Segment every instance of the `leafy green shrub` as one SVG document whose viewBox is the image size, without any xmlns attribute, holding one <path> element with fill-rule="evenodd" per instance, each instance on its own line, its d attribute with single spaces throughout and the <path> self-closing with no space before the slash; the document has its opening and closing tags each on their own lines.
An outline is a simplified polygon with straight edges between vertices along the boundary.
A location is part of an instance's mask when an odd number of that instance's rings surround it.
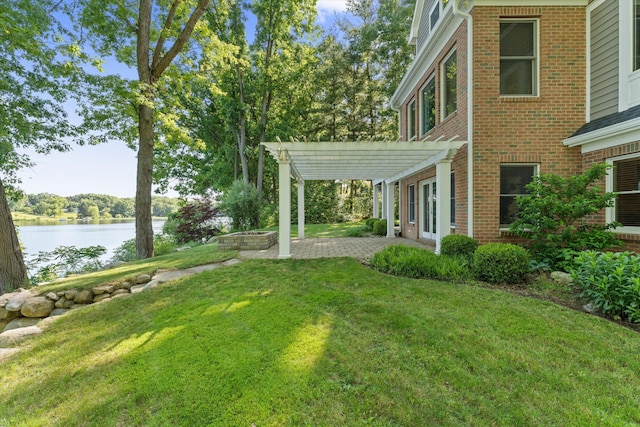
<svg viewBox="0 0 640 427">
<path fill-rule="evenodd" d="M 385 236 L 387 233 L 387 220 L 382 220 L 380 219 L 373 223 L 373 229 L 372 234 L 374 235 L 381 236 Z"/>
<path fill-rule="evenodd" d="M 479 247 L 474 254 L 474 264 L 476 277 L 480 280 L 492 283 L 517 283 L 522 282 L 524 277 L 530 270 L 530 254 L 523 248 L 512 244 L 504 243 L 489 243 Z"/>
<path fill-rule="evenodd" d="M 425 249 L 400 245 L 392 245 L 377 253 L 373 257 L 371 261 L 372 267 L 379 271 L 400 276 L 414 278 L 428 278 L 440 280 L 464 280 L 470 278 L 471 274 L 464 261 L 460 258 L 444 256 L 439 256 L 429 250 Z"/>
<path fill-rule="evenodd" d="M 577 256 L 571 273 L 575 283 L 582 288 L 581 296 L 589 299 L 595 308 L 608 315 L 618 318 L 623 318 L 631 322 L 640 323 L 640 256 L 629 252 L 617 253 L 602 253 L 594 251 L 585 251 Z"/>
<path fill-rule="evenodd" d="M 347 237 L 363 237 L 365 232 L 364 226 L 359 228 L 357 228 L 349 229 L 347 232 Z"/>
<path fill-rule="evenodd" d="M 462 256 L 472 258 L 474 253 L 478 247 L 477 241 L 469 236 L 456 234 L 450 234 L 441 239 L 440 253 L 443 255 L 454 256 Z"/>
<path fill-rule="evenodd" d="M 219 208 L 228 215 L 232 220 L 232 226 L 233 230 L 249 230 L 258 227 L 261 208 L 255 185 L 249 183 L 245 183 L 241 180 L 238 180 L 233 183 L 231 188 L 224 194 Z"/>
<path fill-rule="evenodd" d="M 111 263 L 119 261 L 126 262 L 132 261 L 137 259 L 136 250 L 136 243 L 135 238 L 125 241 L 115 249 L 112 258 L 108 261 Z M 154 252 L 155 256 L 158 256 L 173 252 L 177 246 L 175 240 L 170 235 L 164 234 L 156 234 L 154 237 Z"/>
<path fill-rule="evenodd" d="M 154 237 L 154 255 L 159 256 L 167 254 L 175 251 L 176 247 L 177 247 L 176 242 L 172 237 L 163 233 L 164 234 L 156 234 Z"/>
<path fill-rule="evenodd" d="M 588 223 L 586 217 L 614 204 L 615 194 L 603 192 L 597 183 L 607 175 L 608 164 L 596 164 L 580 175 L 568 177 L 547 174 L 534 177 L 532 182 L 525 186 L 531 196 L 517 196 L 518 210 L 515 221 L 510 225 L 510 230 L 519 236 L 529 239 L 530 250 L 536 261 L 543 261 L 555 268 L 568 269 L 574 257 L 580 252 L 587 250 L 601 250 L 617 246 L 621 243 L 611 231 L 620 224 L 616 222 L 604 225 Z"/>
<path fill-rule="evenodd" d="M 380 219 L 376 218 L 368 218 L 365 222 L 365 231 L 367 231 L 372 232 L 374 224 Z"/>
</svg>

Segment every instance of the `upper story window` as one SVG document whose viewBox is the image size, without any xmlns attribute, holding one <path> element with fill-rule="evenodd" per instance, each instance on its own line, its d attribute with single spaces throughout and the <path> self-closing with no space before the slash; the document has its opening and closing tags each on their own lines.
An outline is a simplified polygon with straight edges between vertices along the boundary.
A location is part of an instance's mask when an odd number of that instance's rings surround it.
<svg viewBox="0 0 640 427">
<path fill-rule="evenodd" d="M 640 0 L 635 0 L 634 9 L 634 34 L 633 38 L 634 42 L 634 70 L 640 70 Z"/>
<path fill-rule="evenodd" d="M 537 20 L 501 20 L 500 25 L 500 94 L 510 96 L 537 95 L 537 50 Z"/>
<path fill-rule="evenodd" d="M 407 109 L 408 121 L 408 135 L 410 141 L 416 138 L 416 102 L 414 98 L 410 103 Z"/>
<path fill-rule="evenodd" d="M 434 128 L 436 123 L 436 103 L 435 96 L 436 92 L 435 85 L 435 78 L 431 78 L 426 85 L 422 88 L 420 97 L 421 103 L 421 134 L 424 134 Z"/>
<path fill-rule="evenodd" d="M 445 61 L 442 66 L 441 72 L 442 88 L 442 112 L 441 117 L 445 118 L 457 110 L 457 55 L 455 50 Z"/>
<path fill-rule="evenodd" d="M 430 29 L 432 32 L 435 27 L 441 16 L 444 9 L 448 3 L 448 0 L 436 0 L 433 5 L 429 13 L 429 21 Z"/>
</svg>

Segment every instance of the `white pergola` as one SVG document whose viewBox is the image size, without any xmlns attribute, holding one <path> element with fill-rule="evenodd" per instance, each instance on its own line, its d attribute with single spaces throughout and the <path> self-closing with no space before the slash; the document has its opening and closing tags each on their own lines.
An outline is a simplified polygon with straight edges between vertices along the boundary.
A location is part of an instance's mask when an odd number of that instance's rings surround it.
<svg viewBox="0 0 640 427">
<path fill-rule="evenodd" d="M 332 142 L 280 141 L 262 143 L 279 164 L 279 258 L 291 258 L 291 177 L 297 181 L 298 189 L 298 238 L 304 238 L 305 211 L 304 204 L 304 181 L 309 180 L 371 180 L 382 185 L 383 218 L 387 218 L 387 238 L 395 238 L 394 225 L 394 216 L 395 184 L 402 179 L 428 167 L 435 165 L 438 185 L 436 194 L 438 211 L 436 233 L 440 237 L 436 242 L 436 249 L 438 253 L 441 238 L 450 233 L 450 203 L 451 191 L 450 184 L 451 162 L 458 149 L 467 142 L 454 139 L 446 140 L 442 137 L 436 140 L 384 142 L 378 141 Z M 374 200 L 378 201 L 376 184 Z"/>
</svg>

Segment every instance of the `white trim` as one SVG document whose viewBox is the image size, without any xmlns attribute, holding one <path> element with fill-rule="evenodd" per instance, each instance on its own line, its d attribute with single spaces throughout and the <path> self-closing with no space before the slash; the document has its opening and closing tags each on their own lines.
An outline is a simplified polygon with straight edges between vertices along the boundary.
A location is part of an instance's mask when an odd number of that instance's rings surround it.
<svg viewBox="0 0 640 427">
<path fill-rule="evenodd" d="M 411 45 L 415 45 L 417 42 L 419 31 L 420 24 L 421 20 L 421 12 L 424 4 L 424 0 L 417 0 L 416 4 L 414 8 L 414 13 L 410 30 L 410 33 L 408 39 L 408 43 Z"/>
<path fill-rule="evenodd" d="M 415 224 L 416 220 L 415 215 L 415 206 L 416 202 L 415 191 L 415 184 L 411 184 L 409 185 L 408 186 L 408 196 L 407 194 L 408 202 L 408 210 L 407 214 L 408 214 L 407 222 L 410 224 Z M 411 209 L 411 202 L 412 204 L 411 197 L 413 193 L 413 209 Z M 412 222 L 412 218 L 413 216 L 413 220 Z"/>
<path fill-rule="evenodd" d="M 433 190 L 433 185 L 436 184 L 436 196 L 438 191 L 437 180 L 436 175 L 418 182 L 420 198 L 421 203 L 419 205 L 419 226 L 417 232 L 418 238 L 423 239 L 437 241 L 437 227 L 433 224 L 432 217 L 433 213 L 432 211 L 433 203 L 431 200 L 428 204 L 428 209 L 431 211 L 428 217 L 429 221 L 429 232 L 425 232 L 425 211 L 424 213 L 425 202 L 431 199 Z M 424 187 L 425 185 L 429 185 L 430 194 L 425 194 Z M 439 217 L 438 212 L 436 212 L 436 219 Z"/>
<path fill-rule="evenodd" d="M 550 6 L 587 6 L 589 0 L 522 0 L 517 2 L 513 0 L 474 0 L 474 6 L 495 6 L 510 7 L 508 6 L 517 7 L 526 7 L 533 6 L 531 7 Z"/>
<path fill-rule="evenodd" d="M 606 163 L 612 167 L 614 162 L 631 158 L 640 158 L 640 152 L 631 154 L 608 158 L 606 159 Z M 620 226 L 614 230 L 614 233 L 636 234 L 640 234 L 640 227 L 635 227 L 627 226 L 629 227 Z M 613 173 L 608 173 L 606 177 L 605 184 L 605 190 L 608 192 L 613 192 Z M 613 222 L 615 219 L 615 207 L 609 207 L 605 209 L 606 217 L 606 222 L 609 223 Z"/>
<path fill-rule="evenodd" d="M 627 121 L 573 137 L 568 138 L 563 141 L 564 145 L 570 147 L 580 146 L 583 154 L 603 149 L 614 147 L 623 144 L 640 141 L 640 118 L 636 118 Z"/>
</svg>

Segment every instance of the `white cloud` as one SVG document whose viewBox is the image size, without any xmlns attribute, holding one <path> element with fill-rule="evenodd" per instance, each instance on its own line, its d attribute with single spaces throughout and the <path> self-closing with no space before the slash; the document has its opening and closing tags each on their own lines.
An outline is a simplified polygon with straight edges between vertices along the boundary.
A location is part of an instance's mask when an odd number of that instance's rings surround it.
<svg viewBox="0 0 640 427">
<path fill-rule="evenodd" d="M 318 11 L 327 12 L 342 12 L 346 11 L 347 6 L 346 4 L 346 0 L 317 0 L 317 7 Z"/>
</svg>

